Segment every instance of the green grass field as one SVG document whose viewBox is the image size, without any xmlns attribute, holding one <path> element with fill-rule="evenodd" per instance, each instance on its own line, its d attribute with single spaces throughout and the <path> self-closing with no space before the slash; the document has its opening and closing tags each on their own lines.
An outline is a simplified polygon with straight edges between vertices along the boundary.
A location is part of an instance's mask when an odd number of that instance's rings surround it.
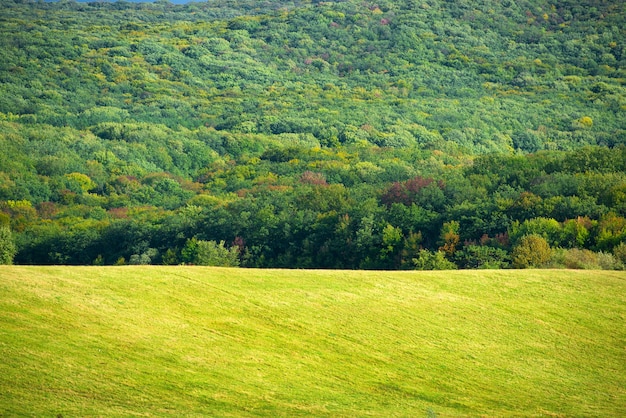
<svg viewBox="0 0 626 418">
<path fill-rule="evenodd" d="M 333 416 L 413 417 L 488 416 L 626 416 L 626 273 L 554 270 L 426 272 L 387 272 L 262 270 L 190 267 L 35 267 L 0 266 L 0 416 Z"/>
</svg>

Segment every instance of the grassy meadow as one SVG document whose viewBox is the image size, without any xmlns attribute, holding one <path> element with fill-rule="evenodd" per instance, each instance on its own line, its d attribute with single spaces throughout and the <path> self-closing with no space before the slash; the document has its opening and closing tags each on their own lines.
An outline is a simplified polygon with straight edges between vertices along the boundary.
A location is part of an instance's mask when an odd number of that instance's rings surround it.
<svg viewBox="0 0 626 418">
<path fill-rule="evenodd" d="M 40 267 L 0 266 L 0 416 L 244 416 L 421 417 L 496 416 L 626 416 L 626 273 L 606 271 L 526 270 L 422 272 L 259 270 L 198 267 Z"/>
</svg>

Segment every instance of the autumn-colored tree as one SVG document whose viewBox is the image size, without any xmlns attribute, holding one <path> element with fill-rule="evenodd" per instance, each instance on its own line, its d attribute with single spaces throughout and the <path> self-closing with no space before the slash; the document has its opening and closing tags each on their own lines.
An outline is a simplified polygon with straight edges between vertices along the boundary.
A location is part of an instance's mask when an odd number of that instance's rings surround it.
<svg viewBox="0 0 626 418">
<path fill-rule="evenodd" d="M 512 254 L 512 261 L 515 268 L 533 268 L 544 266 L 550 259 L 551 249 L 545 238 L 537 235 L 526 235 L 519 240 L 517 244 L 513 249 Z"/>
<path fill-rule="evenodd" d="M 418 176 L 403 182 L 395 182 L 388 188 L 382 196 L 381 199 L 384 204 L 388 206 L 394 203 L 401 203 L 409 207 L 413 202 L 414 203 L 420 192 L 425 189 L 430 185 L 434 183 L 439 189 L 443 188 L 443 182 L 439 181 L 435 183 L 435 179 Z"/>
<path fill-rule="evenodd" d="M 451 256 L 455 253 L 460 242 L 460 237 L 459 233 L 460 225 L 458 221 L 451 221 L 443 224 L 441 231 L 440 238 L 440 245 L 439 250 L 444 252 L 446 255 Z"/>
</svg>

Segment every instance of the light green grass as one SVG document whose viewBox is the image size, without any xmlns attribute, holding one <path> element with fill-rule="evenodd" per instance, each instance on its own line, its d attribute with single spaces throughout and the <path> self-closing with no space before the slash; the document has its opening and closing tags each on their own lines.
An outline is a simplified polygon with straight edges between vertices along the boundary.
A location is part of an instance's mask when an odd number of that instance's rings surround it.
<svg viewBox="0 0 626 418">
<path fill-rule="evenodd" d="M 1 267 L 0 272 L 0 416 L 332 416 L 418 417 L 435 416 L 626 416 L 626 274 L 617 272 L 563 271 L 356 272 L 346 271 L 258 270 L 193 267 Z"/>
</svg>

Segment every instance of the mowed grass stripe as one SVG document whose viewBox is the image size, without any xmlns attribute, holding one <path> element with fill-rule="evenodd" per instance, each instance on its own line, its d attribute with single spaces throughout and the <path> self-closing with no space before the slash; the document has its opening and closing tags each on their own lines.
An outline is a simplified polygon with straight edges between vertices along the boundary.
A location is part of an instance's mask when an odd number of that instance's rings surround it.
<svg viewBox="0 0 626 418">
<path fill-rule="evenodd" d="M 0 278 L 0 415 L 62 416 L 424 416 L 434 413 L 440 416 L 626 416 L 626 276 L 623 272 L 553 271 L 368 272 L 345 271 L 260 270 L 190 267 L 1 267 Z"/>
</svg>

